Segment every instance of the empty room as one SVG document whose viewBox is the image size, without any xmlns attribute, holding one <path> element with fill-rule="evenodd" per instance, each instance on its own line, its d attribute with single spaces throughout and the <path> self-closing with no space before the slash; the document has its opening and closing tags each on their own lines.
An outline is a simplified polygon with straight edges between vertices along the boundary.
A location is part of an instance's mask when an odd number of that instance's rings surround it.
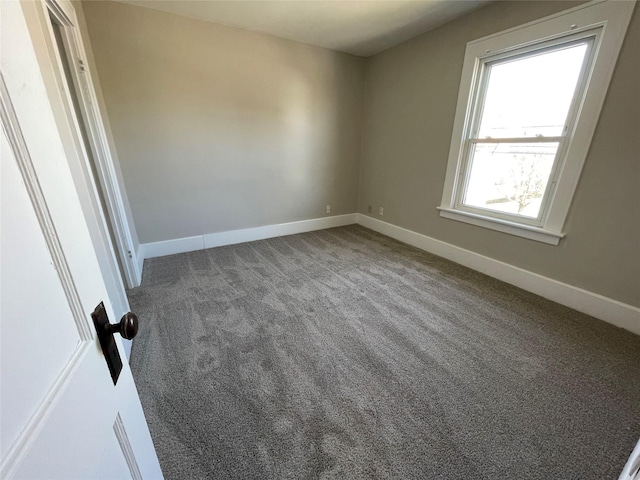
<svg viewBox="0 0 640 480">
<path fill-rule="evenodd" d="M 2 122 L 0 381 L 0 478 L 173 479 L 640 479 L 640 56 L 640 11 L 636 1 L 340 0 L 255 1 L 125 0 L 0 1 L 0 111 Z"/>
</svg>

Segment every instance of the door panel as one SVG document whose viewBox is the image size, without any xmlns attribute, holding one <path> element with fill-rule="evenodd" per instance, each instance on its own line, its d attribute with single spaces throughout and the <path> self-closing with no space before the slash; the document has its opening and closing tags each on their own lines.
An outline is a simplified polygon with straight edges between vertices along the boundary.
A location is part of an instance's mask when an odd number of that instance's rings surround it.
<svg viewBox="0 0 640 480">
<path fill-rule="evenodd" d="M 125 458 L 122 454 L 123 450 L 122 446 L 116 432 L 120 428 L 121 421 L 118 417 L 114 423 L 112 435 L 109 438 L 101 459 L 97 465 L 94 476 L 95 480 L 110 480 L 116 478 L 126 478 L 127 475 L 131 475 L 134 478 L 136 478 L 130 468 Z"/>
<path fill-rule="evenodd" d="M 2 213 L 1 220 L 2 298 L 0 324 L 2 343 L 2 420 L 3 460 L 14 460 L 3 469 L 3 477 L 13 474 L 18 478 L 86 478 L 90 459 L 97 458 L 107 438 L 104 433 L 117 413 L 114 391 L 103 360 L 97 354 L 93 337 L 79 333 L 59 272 L 69 267 L 53 259 L 50 246 L 46 239 L 35 212 L 39 209 L 40 217 L 47 216 L 46 205 L 35 206 L 27 191 L 25 178 L 18 168 L 18 160 L 8 141 L 5 131 L 1 138 L 2 168 Z M 20 272 L 21 265 L 27 268 Z"/>
<path fill-rule="evenodd" d="M 0 339 L 0 376 L 2 380 L 0 402 L 13 413 L 10 417 L 3 416 L 0 441 L 1 453 L 6 454 L 6 448 L 16 440 L 21 427 L 36 410 L 42 398 L 53 385 L 58 375 L 70 361 L 82 341 L 74 322 L 64 322 L 54 336 L 46 326 L 50 317 L 72 318 L 72 313 L 67 302 L 51 257 L 13 155 L 4 133 L 1 139 L 1 157 L 0 214 L 2 219 L 1 244 L 2 270 L 0 274 L 0 282 L 3 286 L 1 314 L 3 319 L 21 319 L 17 322 L 2 322 L 2 335 Z M 31 360 L 27 362 L 15 361 L 21 358 L 25 346 L 29 346 Z M 46 295 L 34 295 L 35 292 L 46 292 Z M 41 368 L 46 364 L 51 368 Z"/>
<path fill-rule="evenodd" d="M 73 178 L 61 130 L 71 126 L 56 122 L 56 99 L 50 96 L 57 86 L 47 84 L 52 78 L 49 58 L 35 54 L 43 51 L 43 26 L 24 12 L 42 7 L 39 3 L 0 2 L 0 39 L 3 49 L 0 59 L 0 111 L 2 123 L 1 146 L 1 276 L 0 335 L 2 351 L 0 371 L 1 454 L 0 478 L 143 478 L 156 479 L 162 476 L 128 363 L 124 363 L 118 382 L 114 386 L 96 336 L 90 314 L 98 303 L 103 302 L 112 323 L 116 322 L 87 222 Z M 118 349 L 123 358 L 122 342 L 117 338 Z"/>
</svg>

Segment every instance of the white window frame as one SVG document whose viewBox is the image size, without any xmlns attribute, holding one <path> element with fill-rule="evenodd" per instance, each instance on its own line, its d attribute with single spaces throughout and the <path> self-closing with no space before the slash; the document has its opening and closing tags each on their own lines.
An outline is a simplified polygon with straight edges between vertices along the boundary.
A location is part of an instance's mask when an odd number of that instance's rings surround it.
<svg viewBox="0 0 640 480">
<path fill-rule="evenodd" d="M 609 1 L 599 0 L 508 30 L 467 43 L 441 206 L 437 207 L 443 217 L 554 245 L 558 244 L 565 235 L 563 228 L 601 110 L 620 49 L 635 5 L 634 1 Z M 484 99 L 483 65 L 494 60 L 586 37 L 593 37 L 593 42 L 586 53 L 588 57 L 578 83 L 575 103 L 571 107 L 566 125 L 570 126 L 561 137 L 557 155 L 538 218 L 532 219 L 527 217 L 471 207 L 461 203 L 470 169 L 467 165 L 472 137 Z"/>
</svg>

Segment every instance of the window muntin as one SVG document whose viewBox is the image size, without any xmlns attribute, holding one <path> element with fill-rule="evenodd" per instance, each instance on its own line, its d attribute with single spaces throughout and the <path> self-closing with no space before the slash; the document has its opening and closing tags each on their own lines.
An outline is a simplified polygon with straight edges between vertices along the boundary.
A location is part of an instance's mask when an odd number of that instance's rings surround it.
<svg viewBox="0 0 640 480">
<path fill-rule="evenodd" d="M 583 32 L 578 38 L 574 35 L 500 55 L 488 56 L 479 62 L 475 101 L 472 107 L 470 130 L 464 155 L 456 205 L 458 209 L 532 225 L 542 225 L 554 183 L 554 175 L 563 159 L 563 143 L 568 132 L 573 130 L 576 106 L 580 104 L 584 95 L 585 78 L 593 63 L 592 48 L 595 32 Z"/>
</svg>

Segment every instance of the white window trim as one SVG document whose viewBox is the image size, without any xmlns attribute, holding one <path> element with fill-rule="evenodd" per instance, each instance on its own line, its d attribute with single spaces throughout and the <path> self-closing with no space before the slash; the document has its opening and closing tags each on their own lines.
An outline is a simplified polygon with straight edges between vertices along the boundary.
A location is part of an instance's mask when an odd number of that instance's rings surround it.
<svg viewBox="0 0 640 480">
<path fill-rule="evenodd" d="M 441 206 L 437 207 L 443 217 L 555 245 L 566 235 L 562 231 L 592 139 L 623 40 L 635 5 L 634 1 L 611 1 L 597 0 L 524 25 L 467 43 L 466 49 Z M 465 145 L 470 125 L 474 95 L 480 61 L 487 57 L 598 28 L 602 30 L 594 45 L 595 57 L 588 81 L 584 100 L 579 107 L 574 131 L 566 135 L 564 160 L 558 165 L 555 188 L 549 194 L 548 207 L 539 225 L 533 225 L 527 221 L 520 222 L 463 210 L 456 207 L 458 179 L 464 161 Z"/>
</svg>

